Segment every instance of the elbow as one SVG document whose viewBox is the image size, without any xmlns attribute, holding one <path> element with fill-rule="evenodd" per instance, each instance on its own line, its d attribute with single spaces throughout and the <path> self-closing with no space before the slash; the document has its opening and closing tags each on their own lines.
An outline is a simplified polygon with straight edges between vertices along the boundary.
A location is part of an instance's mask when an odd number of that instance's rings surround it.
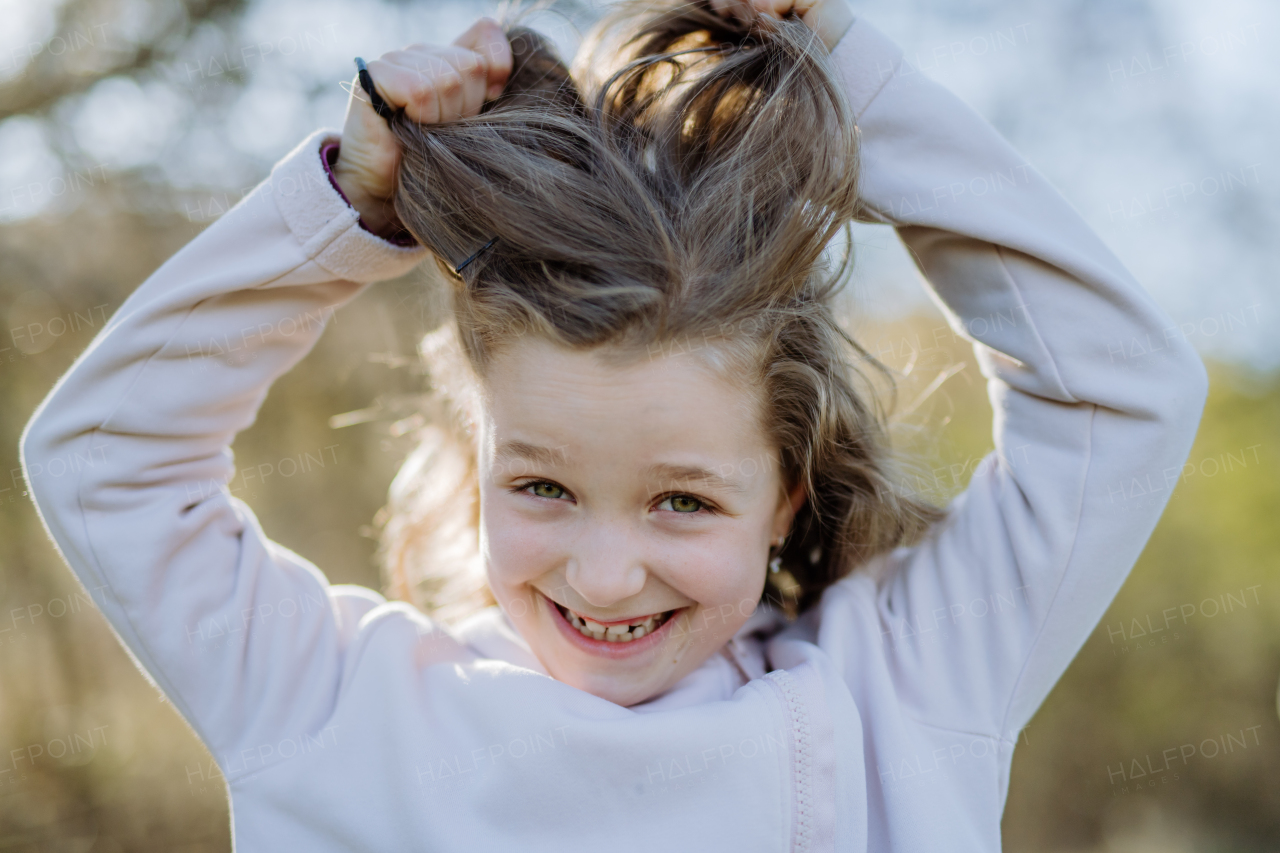
<svg viewBox="0 0 1280 853">
<path fill-rule="evenodd" d="M 54 492 L 61 488 L 73 488 L 77 477 L 71 475 L 78 473 L 82 465 L 77 464 L 83 454 L 77 455 L 72 444 L 74 437 L 66 427 L 65 418 L 59 418 L 59 409 L 46 399 L 26 424 L 19 441 L 19 457 L 27 491 L 39 507 Z"/>
<path fill-rule="evenodd" d="M 1209 387 L 1209 378 L 1203 360 L 1193 349 L 1190 356 L 1191 362 L 1188 372 L 1194 377 L 1189 382 L 1189 396 L 1193 402 L 1198 417 L 1202 411 L 1207 400 Z"/>
<path fill-rule="evenodd" d="M 1182 342 L 1180 346 L 1173 350 L 1163 369 L 1163 381 L 1159 383 L 1161 388 L 1160 401 L 1160 414 L 1164 420 L 1194 429 L 1198 425 L 1207 399 L 1209 384 L 1208 374 L 1202 358 L 1189 343 Z"/>
<path fill-rule="evenodd" d="M 1182 353 L 1178 365 L 1180 396 L 1187 412 L 1198 420 L 1208 397 L 1209 381 L 1208 374 L 1203 360 L 1193 347 L 1187 344 Z"/>
<path fill-rule="evenodd" d="M 54 455 L 50 449 L 53 443 L 46 423 L 45 408 L 43 404 L 27 423 L 20 437 L 19 444 L 19 456 L 21 468 L 28 492 L 34 499 L 39 484 L 36 473 L 43 473 L 47 466 L 46 461 Z"/>
</svg>

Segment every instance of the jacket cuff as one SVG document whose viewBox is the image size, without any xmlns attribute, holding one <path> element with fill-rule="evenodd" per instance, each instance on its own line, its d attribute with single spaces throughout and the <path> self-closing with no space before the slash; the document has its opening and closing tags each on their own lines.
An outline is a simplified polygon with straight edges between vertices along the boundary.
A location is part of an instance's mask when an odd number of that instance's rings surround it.
<svg viewBox="0 0 1280 853">
<path fill-rule="evenodd" d="M 373 234 L 361 226 L 358 213 L 350 206 L 330 180 L 320 152 L 325 145 L 340 141 L 340 135 L 331 130 L 321 130 L 310 135 L 274 167 L 269 180 L 271 193 L 286 224 L 312 260 L 342 280 L 365 283 L 390 279 L 405 274 L 429 254 L 425 247 L 397 245 Z"/>
<path fill-rule="evenodd" d="M 331 139 L 322 142 L 321 153 L 321 160 L 330 183 L 343 199 L 350 206 L 350 199 L 346 196 L 338 182 L 333 171 L 340 153 L 340 141 Z M 408 231 L 401 229 L 394 237 L 387 238 L 389 242 L 401 246 L 410 246 L 417 245 L 417 241 Z M 365 230 L 376 234 L 361 218 L 360 224 Z"/>
</svg>

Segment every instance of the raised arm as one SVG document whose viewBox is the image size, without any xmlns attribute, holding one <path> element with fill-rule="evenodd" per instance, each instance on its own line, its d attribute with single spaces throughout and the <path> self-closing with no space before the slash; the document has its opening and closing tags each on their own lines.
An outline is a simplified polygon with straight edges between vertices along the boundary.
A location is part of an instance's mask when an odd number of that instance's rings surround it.
<svg viewBox="0 0 1280 853">
<path fill-rule="evenodd" d="M 1009 738 L 1028 722 L 1108 606 L 1143 548 L 1170 494 L 1167 487 L 1133 498 L 1132 480 L 1165 484 L 1164 473 L 1182 466 L 1194 437 L 1206 392 L 1205 370 L 1189 344 L 1165 331 L 1176 328 L 1070 205 L 989 125 L 955 96 L 905 63 L 898 48 L 865 21 L 858 19 L 833 52 L 862 129 L 863 195 L 870 218 L 894 224 L 956 332 L 970 339 L 993 406 L 995 453 L 978 466 L 966 491 L 951 504 L 948 518 L 925 544 L 893 553 L 880 568 L 876 607 L 883 654 L 905 713 L 932 726 Z M 1134 340 L 1150 343 L 1151 355 L 1115 362 L 1114 348 Z M 830 617 L 838 618 L 841 596 L 863 581 L 851 581 L 832 597 Z"/>
<path fill-rule="evenodd" d="M 250 509 L 224 489 L 234 472 L 230 443 L 237 432 L 251 425 L 270 385 L 309 352 L 334 310 L 369 282 L 402 274 L 423 256 L 423 249 L 393 246 L 359 227 L 357 215 L 332 186 L 319 157 L 326 134 L 317 132 L 286 157 L 266 181 L 157 270 L 126 302 L 43 402 L 22 436 L 23 464 L 41 516 L 64 558 L 87 587 L 102 588 L 103 611 L 133 655 L 176 705 L 219 760 L 252 770 L 239 751 L 320 729 L 335 703 L 346 649 L 361 614 L 382 600 L 373 592 L 352 587 L 330 587 L 317 568 L 265 537 Z"/>
</svg>

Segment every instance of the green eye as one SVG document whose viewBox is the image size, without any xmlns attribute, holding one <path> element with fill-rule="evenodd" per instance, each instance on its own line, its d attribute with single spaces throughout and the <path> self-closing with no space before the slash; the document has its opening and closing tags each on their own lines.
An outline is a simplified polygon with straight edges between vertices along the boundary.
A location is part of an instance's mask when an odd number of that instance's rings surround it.
<svg viewBox="0 0 1280 853">
<path fill-rule="evenodd" d="M 556 499 L 564 497 L 565 493 L 562 488 L 551 483 L 545 482 L 540 482 L 532 484 L 528 487 L 534 495 L 545 498 Z"/>
<path fill-rule="evenodd" d="M 696 512 L 704 506 L 701 501 L 693 497 L 685 495 L 679 495 L 667 499 L 664 503 L 668 503 L 673 511 L 683 513 L 692 513 Z"/>
</svg>

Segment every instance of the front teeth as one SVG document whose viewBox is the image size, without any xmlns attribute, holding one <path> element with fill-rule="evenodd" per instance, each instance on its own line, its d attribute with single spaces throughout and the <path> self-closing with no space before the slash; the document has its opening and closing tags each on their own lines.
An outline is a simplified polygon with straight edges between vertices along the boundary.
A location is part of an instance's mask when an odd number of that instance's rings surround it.
<svg viewBox="0 0 1280 853">
<path fill-rule="evenodd" d="M 638 623 L 604 626 L 592 620 L 581 617 L 572 611 L 557 605 L 571 624 L 585 636 L 598 640 L 626 643 L 641 638 L 654 631 L 656 626 L 662 624 L 668 614 L 657 616 L 650 616 Z"/>
</svg>

